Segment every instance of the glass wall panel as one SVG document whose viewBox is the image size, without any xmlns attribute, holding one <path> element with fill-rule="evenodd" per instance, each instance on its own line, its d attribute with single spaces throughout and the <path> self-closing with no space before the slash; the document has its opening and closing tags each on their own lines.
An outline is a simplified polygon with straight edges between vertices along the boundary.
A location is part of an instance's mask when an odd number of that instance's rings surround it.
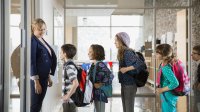
<svg viewBox="0 0 200 112">
<path fill-rule="evenodd" d="M 64 44 L 64 20 L 62 14 L 59 13 L 57 9 L 54 8 L 53 12 L 54 14 L 54 21 L 52 22 L 54 22 L 53 26 L 54 32 L 54 43 L 53 44 L 59 48 Z M 48 34 L 48 31 L 47 32 Z"/>
<path fill-rule="evenodd" d="M 83 17 L 78 17 L 78 21 L 76 22 L 78 22 L 78 26 L 110 26 L 110 17 L 108 16 L 97 16 L 99 17 L 93 16 L 87 16 Z"/>
<path fill-rule="evenodd" d="M 112 18 L 111 25 L 112 26 L 127 26 L 138 27 L 143 26 L 143 16 L 139 15 L 112 15 L 112 16 L 111 20 Z M 119 22 L 120 21 L 122 22 Z"/>
<path fill-rule="evenodd" d="M 3 34 L 2 30 L 3 32 L 3 26 L 2 21 L 3 17 L 2 19 L 3 16 L 3 12 L 2 8 L 3 4 L 1 0 L 0 4 L 1 2 L 0 9 L 0 17 L 1 15 L 0 22 L 0 53 L 1 51 L 0 56 L 0 60 L 3 60 L 3 56 L 4 52 L 3 54 L 3 48 L 2 50 L 3 46 L 3 37 L 2 39 L 3 35 L 2 37 Z M 3 61 L 1 61 L 0 64 L 0 101 L 1 99 L 0 106 L 0 111 L 3 111 L 3 101 L 4 103 L 3 97 L 4 99 L 3 92 Z"/>
<path fill-rule="evenodd" d="M 110 60 L 110 44 L 111 46 L 110 37 L 110 28 L 108 27 L 78 27 L 78 54 L 77 52 L 78 56 L 78 60 L 89 60 L 88 56 L 88 52 L 90 45 L 95 44 L 99 44 L 103 46 L 104 48 L 106 57 L 105 58 L 106 60 Z"/>
<path fill-rule="evenodd" d="M 187 9 L 159 9 L 157 10 L 156 11 L 156 38 L 158 41 L 159 39 L 161 44 L 166 43 L 171 45 L 174 50 L 174 54 L 178 57 L 177 58 L 181 60 L 186 67 L 188 66 L 187 64 L 188 60 L 187 53 L 188 55 L 187 46 L 187 40 L 188 36 L 187 29 Z M 189 103 L 188 102 L 189 97 L 187 96 L 182 96 L 184 97 L 179 97 L 177 104 L 177 110 L 181 112 L 187 112 Z M 156 63 L 158 68 L 160 63 Z M 158 60 L 157 60 L 158 62 L 160 61 Z"/>
<path fill-rule="evenodd" d="M 20 23 L 21 19 L 20 8 L 20 1 L 12 0 L 11 1 L 11 6 L 10 23 L 10 35 L 9 39 L 10 41 L 9 45 L 10 63 L 11 67 L 10 72 L 10 102 L 9 106 L 10 108 L 10 112 L 20 112 L 20 95 L 19 90 L 20 82 L 19 84 L 20 72 L 20 46 L 19 48 L 21 41 L 21 36 Z"/>
</svg>

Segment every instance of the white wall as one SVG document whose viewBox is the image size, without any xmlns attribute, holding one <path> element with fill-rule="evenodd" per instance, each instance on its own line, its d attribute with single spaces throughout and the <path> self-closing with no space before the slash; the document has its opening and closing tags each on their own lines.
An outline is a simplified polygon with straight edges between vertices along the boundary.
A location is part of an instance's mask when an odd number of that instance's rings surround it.
<svg viewBox="0 0 200 112">
<path fill-rule="evenodd" d="M 42 112 L 55 112 L 60 108 L 62 103 L 60 99 L 61 99 L 62 89 L 62 70 L 60 65 L 58 68 L 59 71 L 55 71 L 57 72 L 57 76 L 52 77 L 53 82 L 53 86 L 47 89 L 47 91 L 43 104 L 42 108 Z M 39 16 L 38 15 L 35 17 L 39 17 L 41 18 L 46 22 L 47 28 L 47 35 L 44 37 L 47 42 L 52 46 L 53 46 L 53 10 L 55 7 L 64 18 L 64 12 L 63 3 L 62 5 L 59 1 L 61 0 L 41 0 L 39 1 L 40 7 L 39 5 L 40 9 Z M 58 59 L 60 58 L 58 57 L 57 57 Z"/>
</svg>

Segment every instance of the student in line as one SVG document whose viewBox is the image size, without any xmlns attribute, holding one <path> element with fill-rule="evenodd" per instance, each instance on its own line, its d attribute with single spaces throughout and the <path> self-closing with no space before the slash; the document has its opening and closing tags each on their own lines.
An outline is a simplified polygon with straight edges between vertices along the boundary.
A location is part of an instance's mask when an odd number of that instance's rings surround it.
<svg viewBox="0 0 200 112">
<path fill-rule="evenodd" d="M 194 97 L 194 112 L 200 112 L 200 45 L 196 45 L 198 46 L 194 46 L 192 51 L 192 55 L 191 55 L 193 60 L 196 62 L 196 69 L 194 73 L 196 74 L 194 74 L 195 76 L 195 81 L 193 85 Z"/>
<path fill-rule="evenodd" d="M 65 44 L 61 47 L 60 58 L 64 61 L 63 68 L 64 83 L 63 88 L 63 112 L 76 112 L 77 110 L 76 106 L 73 101 L 72 101 L 70 97 L 71 97 L 76 90 L 76 89 L 78 86 L 79 85 L 77 77 L 78 72 L 77 69 L 74 64 L 73 59 L 76 54 L 76 50 L 77 51 L 75 46 L 71 44 Z"/>
<path fill-rule="evenodd" d="M 104 49 L 101 45 L 95 44 L 94 44 L 90 46 L 88 54 L 89 58 L 89 59 L 93 61 L 91 66 L 89 70 L 90 79 L 93 84 L 94 88 L 93 87 L 93 92 L 94 108 L 94 112 L 105 112 L 105 103 L 109 102 L 108 101 L 107 97 L 104 92 L 100 89 L 98 89 L 102 86 L 110 83 L 110 80 L 111 72 L 104 63 L 105 62 L 101 62 L 105 59 L 105 54 Z"/>
<path fill-rule="evenodd" d="M 160 69 L 159 69 L 161 73 L 160 81 L 160 85 L 159 88 L 156 89 L 156 92 L 159 96 L 160 94 L 162 108 L 162 112 L 176 112 L 176 106 L 178 98 L 178 96 L 176 96 L 169 90 L 172 90 L 178 87 L 179 83 L 172 70 L 172 68 L 170 64 L 174 57 L 173 53 L 172 48 L 169 44 L 161 44 L 156 47 L 156 58 L 161 60 Z"/>
<path fill-rule="evenodd" d="M 119 62 L 119 71 L 118 73 L 119 83 L 121 83 L 121 95 L 123 110 L 123 112 L 134 112 L 134 107 L 135 97 L 137 90 L 137 86 L 134 80 L 134 75 L 137 75 L 141 69 L 145 69 L 146 66 L 144 64 L 137 56 L 134 51 L 130 48 L 129 47 L 130 43 L 130 39 L 129 35 L 125 32 L 120 32 L 115 35 L 115 45 L 118 50 L 117 57 L 117 58 Z"/>
<path fill-rule="evenodd" d="M 41 19 L 39 18 L 34 20 L 31 26 L 32 27 L 31 48 L 31 107 L 30 111 L 33 112 L 40 112 L 42 106 L 43 100 L 46 94 L 47 88 L 48 86 L 51 87 L 53 83 L 51 79 L 50 75 L 54 75 L 57 64 L 57 58 L 54 51 L 48 43 L 43 38 L 46 31 L 46 23 Z"/>
</svg>

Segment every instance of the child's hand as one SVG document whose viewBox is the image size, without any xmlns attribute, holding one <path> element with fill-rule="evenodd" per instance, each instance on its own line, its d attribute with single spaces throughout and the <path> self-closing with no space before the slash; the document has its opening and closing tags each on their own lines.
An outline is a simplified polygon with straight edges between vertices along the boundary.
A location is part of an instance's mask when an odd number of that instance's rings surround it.
<svg viewBox="0 0 200 112">
<path fill-rule="evenodd" d="M 62 95 L 62 99 L 64 102 L 68 102 L 69 100 L 69 98 L 67 94 L 63 96 Z"/>
<path fill-rule="evenodd" d="M 98 89 L 99 88 L 102 86 L 102 83 L 94 83 L 94 87 Z"/>
<path fill-rule="evenodd" d="M 127 72 L 127 70 L 128 72 L 127 67 L 122 67 L 120 70 L 120 72 L 124 73 L 123 74 Z"/>
<path fill-rule="evenodd" d="M 48 85 L 50 88 L 53 84 L 53 82 L 49 76 L 48 81 Z"/>
<path fill-rule="evenodd" d="M 162 93 L 163 93 L 163 89 L 161 88 L 157 88 L 156 90 L 156 94 L 158 94 L 158 95 Z"/>
</svg>

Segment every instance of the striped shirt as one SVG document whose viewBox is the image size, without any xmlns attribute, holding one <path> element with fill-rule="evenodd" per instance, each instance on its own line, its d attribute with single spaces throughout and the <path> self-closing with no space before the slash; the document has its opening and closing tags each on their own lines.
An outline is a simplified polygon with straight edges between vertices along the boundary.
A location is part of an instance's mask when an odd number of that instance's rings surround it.
<svg viewBox="0 0 200 112">
<path fill-rule="evenodd" d="M 67 93 L 70 89 L 72 86 L 72 81 L 75 79 L 77 79 L 77 72 L 78 74 L 76 67 L 73 65 L 68 63 L 73 62 L 72 60 L 68 60 L 68 61 L 64 63 L 63 70 L 63 77 L 64 81 L 63 79 L 63 85 L 62 89 L 63 91 L 63 95 L 67 94 Z"/>
</svg>

